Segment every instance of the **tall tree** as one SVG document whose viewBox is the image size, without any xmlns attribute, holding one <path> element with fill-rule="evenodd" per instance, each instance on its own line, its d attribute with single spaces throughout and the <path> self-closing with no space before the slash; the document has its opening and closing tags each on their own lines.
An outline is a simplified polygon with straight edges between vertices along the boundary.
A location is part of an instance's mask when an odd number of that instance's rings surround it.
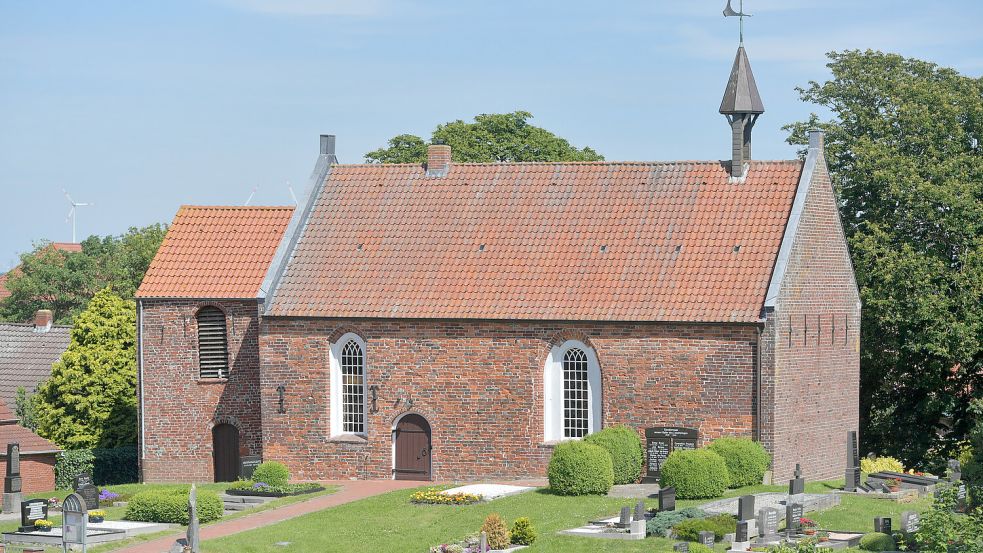
<svg viewBox="0 0 983 553">
<path fill-rule="evenodd" d="M 75 320 L 69 346 L 59 361 L 53 364 L 50 378 L 41 383 L 34 399 L 38 434 L 66 448 L 114 447 L 136 443 L 136 405 L 135 302 L 118 297 L 107 287 L 95 295 L 86 308 Z"/>
<path fill-rule="evenodd" d="M 546 161 L 595 161 L 605 159 L 589 147 L 578 149 L 565 140 L 546 130 L 528 123 L 533 114 L 522 111 L 504 114 L 482 114 L 475 117 L 473 122 L 458 120 L 440 125 L 432 132 L 431 143 L 439 142 L 451 146 L 453 162 L 523 162 Z M 372 163 L 424 163 L 427 158 L 427 145 L 423 139 L 414 135 L 403 134 L 390 139 L 387 147 L 366 153 L 365 160 Z"/>
<path fill-rule="evenodd" d="M 866 448 L 899 457 L 910 464 L 937 463 L 965 438 L 973 417 L 967 416 L 973 394 L 983 390 L 983 170 L 983 79 L 974 79 L 929 62 L 873 51 L 830 52 L 832 79 L 798 90 L 802 99 L 830 110 L 833 119 L 822 120 L 813 113 L 809 121 L 789 125 L 791 144 L 804 144 L 808 127 L 818 127 L 826 130 L 827 160 L 841 199 L 841 212 L 863 300 L 861 352 L 861 428 Z"/>
<path fill-rule="evenodd" d="M 130 228 L 125 235 L 100 237 L 92 236 L 82 242 L 82 252 L 58 251 L 46 242 L 38 243 L 32 252 L 21 256 L 21 264 L 11 272 L 6 284 L 11 295 L 0 303 L 0 320 L 29 321 L 38 309 L 53 309 L 57 323 L 70 323 L 82 310 L 96 292 L 109 285 L 124 299 L 132 298 L 166 233 L 166 227 L 157 224 L 142 228 Z"/>
</svg>

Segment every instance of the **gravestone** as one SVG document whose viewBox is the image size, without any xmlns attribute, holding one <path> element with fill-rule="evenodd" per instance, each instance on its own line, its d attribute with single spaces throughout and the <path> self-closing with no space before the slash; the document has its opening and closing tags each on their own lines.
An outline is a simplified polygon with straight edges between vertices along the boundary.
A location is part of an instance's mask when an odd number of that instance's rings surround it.
<svg viewBox="0 0 983 553">
<path fill-rule="evenodd" d="M 88 473 L 82 472 L 84 473 L 80 473 L 74 478 L 73 489 L 77 490 L 86 485 L 93 485 L 94 483 L 91 475 Z"/>
<path fill-rule="evenodd" d="M 627 505 L 621 508 L 620 514 L 619 521 L 617 525 L 620 528 L 626 528 L 630 527 L 631 519 L 631 510 Z"/>
<path fill-rule="evenodd" d="M 100 492 L 98 487 L 90 483 L 88 484 L 84 484 L 75 490 L 76 493 L 83 498 L 87 510 L 99 509 L 99 496 Z"/>
<path fill-rule="evenodd" d="M 792 496 L 804 494 L 804 488 L 805 482 L 804 478 L 798 477 L 800 478 L 795 478 L 789 481 L 789 495 Z"/>
<path fill-rule="evenodd" d="M 860 485 L 860 463 L 857 436 L 857 431 L 848 431 L 847 442 L 846 446 L 847 452 L 847 467 L 845 471 L 845 491 L 855 492 Z"/>
<path fill-rule="evenodd" d="M 844 487 L 845 491 L 854 492 L 861 486 L 861 471 L 860 467 L 852 467 L 845 470 L 845 485 Z"/>
<path fill-rule="evenodd" d="M 644 501 L 639 500 L 636 504 L 634 514 L 634 521 L 644 521 L 646 518 L 646 513 L 647 511 L 645 506 Z"/>
<path fill-rule="evenodd" d="M 48 506 L 47 501 L 40 499 L 32 499 L 21 503 L 21 523 L 20 532 L 30 532 L 35 530 L 34 522 L 37 520 L 46 520 L 48 515 Z"/>
<path fill-rule="evenodd" d="M 22 498 L 22 482 L 20 472 L 20 448 L 19 443 L 8 443 L 6 455 L 6 472 L 4 480 L 3 494 L 1 511 L 4 513 L 13 513 L 19 508 Z"/>
<path fill-rule="evenodd" d="M 745 521 L 753 519 L 755 516 L 754 504 L 755 505 L 755 495 L 743 495 L 738 500 L 738 521 Z"/>
<path fill-rule="evenodd" d="M 908 534 L 912 534 L 920 530 L 920 514 L 913 511 L 905 511 L 902 515 L 901 523 L 902 527 L 902 531 Z"/>
<path fill-rule="evenodd" d="M 798 503 L 791 503 L 786 506 L 786 529 L 790 532 L 797 532 L 801 527 L 801 520 L 804 514 L 804 509 L 802 504 Z"/>
<path fill-rule="evenodd" d="M 747 521 L 738 521 L 735 536 L 735 542 L 739 542 L 741 543 L 746 542 L 750 539 L 749 532 L 749 526 Z"/>
<path fill-rule="evenodd" d="M 74 493 L 65 498 L 62 505 L 63 520 L 62 525 L 62 532 L 63 550 L 69 551 L 69 544 L 82 544 L 84 550 L 87 534 L 87 511 L 84 497 Z"/>
<path fill-rule="evenodd" d="M 961 480 L 961 465 L 959 461 L 955 459 L 948 459 L 948 473 L 950 482 L 955 482 Z"/>
<path fill-rule="evenodd" d="M 891 535 L 892 531 L 892 521 L 890 517 L 874 517 L 874 532 L 880 532 L 886 534 Z"/>
<path fill-rule="evenodd" d="M 251 480 L 253 473 L 262 461 L 262 457 L 259 455 L 253 455 L 249 456 L 242 456 L 240 459 L 240 477 L 245 480 Z"/>
<path fill-rule="evenodd" d="M 659 507 L 659 511 L 675 511 L 675 500 L 676 496 L 674 487 L 668 487 L 659 490 L 658 495 Z"/>
<path fill-rule="evenodd" d="M 715 533 L 711 531 L 700 531 L 698 537 L 698 543 L 708 546 L 712 548 L 714 545 L 715 537 Z"/>
<path fill-rule="evenodd" d="M 679 449 L 695 449 L 698 441 L 698 430 L 694 429 L 675 427 L 651 427 L 645 429 L 646 443 L 646 461 L 647 471 L 642 483 L 658 483 L 661 475 L 661 466 L 672 451 Z"/>
<path fill-rule="evenodd" d="M 192 483 L 189 495 L 188 511 L 189 515 L 189 522 L 186 535 L 187 539 L 187 543 L 191 553 L 200 553 L 200 534 L 199 521 L 197 511 L 197 498 L 196 485 Z"/>
<path fill-rule="evenodd" d="M 765 507 L 760 510 L 758 514 L 758 534 L 760 538 L 773 539 L 777 536 L 777 531 L 780 514 L 778 509 L 770 507 Z"/>
<path fill-rule="evenodd" d="M 487 532 L 483 531 L 480 533 L 479 544 L 479 551 L 482 553 L 488 552 Z"/>
<path fill-rule="evenodd" d="M 953 509 L 957 512 L 966 512 L 967 490 L 966 483 L 960 482 L 956 488 L 956 502 Z"/>
<path fill-rule="evenodd" d="M 689 553 L 689 547 L 688 542 L 681 542 L 674 544 L 673 550 L 677 553 Z"/>
</svg>

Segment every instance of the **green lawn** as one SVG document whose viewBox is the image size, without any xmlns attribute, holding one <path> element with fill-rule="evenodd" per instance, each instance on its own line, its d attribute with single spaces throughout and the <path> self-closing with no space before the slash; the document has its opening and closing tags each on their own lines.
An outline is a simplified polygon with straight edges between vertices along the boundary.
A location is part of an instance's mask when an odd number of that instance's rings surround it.
<svg viewBox="0 0 983 553">
<path fill-rule="evenodd" d="M 340 552 L 363 551 L 392 552 L 426 552 L 427 548 L 438 543 L 456 541 L 479 528 L 485 516 L 496 511 L 510 524 L 516 517 L 529 516 L 541 537 L 528 551 L 599 552 L 672 551 L 673 540 L 654 538 L 638 541 L 607 540 L 556 535 L 557 531 L 580 525 L 590 519 L 616 514 L 622 506 L 631 504 L 630 500 L 601 497 L 560 497 L 541 490 L 495 500 L 491 503 L 466 506 L 426 506 L 410 504 L 408 500 L 413 490 L 401 490 L 332 508 L 233 536 L 205 542 L 203 548 L 206 553 L 298 552 Z M 855 497 L 843 497 L 843 506 L 808 516 L 831 528 L 847 530 L 870 530 L 874 516 L 898 515 L 905 510 L 925 510 L 930 504 L 929 498 L 906 504 Z M 727 492 L 729 496 L 765 491 L 782 491 L 782 486 L 755 486 Z M 808 492 L 824 492 L 843 485 L 832 481 L 807 484 Z M 705 503 L 701 501 L 678 501 L 677 508 Z M 655 499 L 646 502 L 651 507 L 658 505 Z M 274 545 L 278 542 L 291 542 L 288 546 Z"/>
</svg>

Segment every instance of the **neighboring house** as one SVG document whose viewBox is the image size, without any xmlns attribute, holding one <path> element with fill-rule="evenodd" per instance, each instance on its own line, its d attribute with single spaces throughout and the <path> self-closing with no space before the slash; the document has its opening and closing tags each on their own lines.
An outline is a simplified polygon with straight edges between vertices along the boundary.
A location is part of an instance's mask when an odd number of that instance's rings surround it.
<svg viewBox="0 0 983 553">
<path fill-rule="evenodd" d="M 721 436 L 747 436 L 761 441 L 773 455 L 774 480 L 789 478 L 798 462 L 811 479 L 842 476 L 846 433 L 858 428 L 860 302 L 818 131 L 811 134 L 806 160 L 750 161 L 751 128 L 763 109 L 746 56 L 740 48 L 719 110 L 730 122 L 734 149 L 726 161 L 534 163 L 452 163 L 449 146 L 431 145 L 427 165 L 338 165 L 332 136 L 324 136 L 311 184 L 297 208 L 181 208 L 137 295 L 139 340 L 142 478 L 146 481 L 235 479 L 243 455 L 283 461 L 298 479 L 387 478 L 462 480 L 543 476 L 554 444 L 611 426 L 696 428 L 701 445 Z"/>
<path fill-rule="evenodd" d="M 18 443 L 20 447 L 20 469 L 22 480 L 22 489 L 25 494 L 35 493 L 55 489 L 54 467 L 57 453 L 61 450 L 52 443 L 18 424 L 18 419 L 8 409 L 4 403 L 0 401 L 0 473 L 6 474 L 7 454 L 7 443 Z"/>
<path fill-rule="evenodd" d="M 11 293 L 6 286 L 7 281 L 9 277 L 19 270 L 19 266 L 16 266 L 9 271 L 3 274 L 0 274 L 0 302 L 12 294 Z M 75 252 L 82 252 L 82 246 L 78 243 L 60 243 L 56 242 L 48 245 L 48 248 L 58 251 Z"/>
<path fill-rule="evenodd" d="M 53 325 L 53 313 L 48 310 L 41 310 L 36 313 L 34 323 L 0 323 L 0 401 L 12 412 L 16 412 L 15 399 L 18 388 L 23 387 L 28 394 L 33 393 L 41 382 L 50 376 L 53 362 L 58 361 L 69 345 L 70 340 L 71 326 Z"/>
</svg>

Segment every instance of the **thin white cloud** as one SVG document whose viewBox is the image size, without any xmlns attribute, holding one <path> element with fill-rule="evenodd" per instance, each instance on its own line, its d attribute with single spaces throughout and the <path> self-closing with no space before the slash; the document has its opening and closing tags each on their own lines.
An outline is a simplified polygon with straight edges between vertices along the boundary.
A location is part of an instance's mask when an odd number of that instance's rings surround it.
<svg viewBox="0 0 983 553">
<path fill-rule="evenodd" d="M 386 13 L 388 0 L 221 0 L 225 4 L 240 9 L 255 12 L 279 15 L 300 16 L 374 16 Z"/>
</svg>

